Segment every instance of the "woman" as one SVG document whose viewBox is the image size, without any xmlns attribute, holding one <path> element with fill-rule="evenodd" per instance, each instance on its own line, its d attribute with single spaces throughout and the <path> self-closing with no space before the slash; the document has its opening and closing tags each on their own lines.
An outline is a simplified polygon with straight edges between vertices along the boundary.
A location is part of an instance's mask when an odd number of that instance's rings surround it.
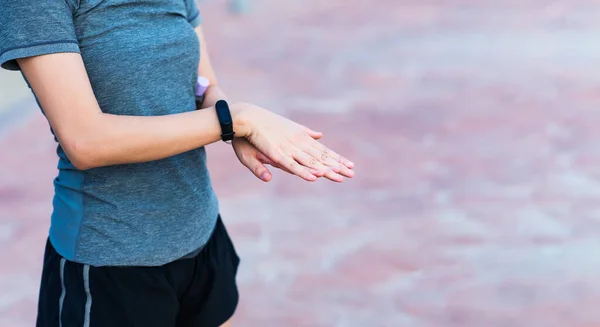
<svg viewBox="0 0 600 327">
<path fill-rule="evenodd" d="M 229 137 L 235 132 L 232 146 L 240 161 L 263 181 L 270 181 L 271 174 L 264 164 L 270 164 L 308 181 L 322 177 L 338 182 L 353 175 L 351 163 L 316 141 L 323 135 L 257 106 L 245 103 L 227 103 L 212 69 L 200 25 L 200 17 L 193 0 L 44 0 L 16 1 L 2 0 L 0 14 L 0 64 L 6 69 L 21 70 L 49 122 L 58 143 L 58 175 L 54 182 L 55 192 L 49 237 L 46 247 L 39 300 L 37 326 L 147 327 L 190 326 L 227 326 L 238 300 L 235 278 L 239 259 L 219 217 L 218 205 L 207 170 L 204 146 Z M 205 110 L 195 110 L 194 85 L 199 74 L 207 77 L 212 83 L 205 96 Z"/>
</svg>

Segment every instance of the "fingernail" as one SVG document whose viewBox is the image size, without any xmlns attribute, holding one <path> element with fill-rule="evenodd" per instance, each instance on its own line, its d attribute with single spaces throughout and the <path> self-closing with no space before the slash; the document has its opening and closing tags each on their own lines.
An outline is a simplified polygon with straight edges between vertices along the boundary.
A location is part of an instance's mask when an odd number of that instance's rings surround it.
<svg viewBox="0 0 600 327">
<path fill-rule="evenodd" d="M 313 175 L 311 175 L 310 174 L 309 179 L 313 181 L 317 180 L 317 177 Z"/>
<path fill-rule="evenodd" d="M 265 180 L 269 180 L 268 179 L 270 175 L 270 174 L 266 172 L 261 175 L 261 179 Z"/>
</svg>

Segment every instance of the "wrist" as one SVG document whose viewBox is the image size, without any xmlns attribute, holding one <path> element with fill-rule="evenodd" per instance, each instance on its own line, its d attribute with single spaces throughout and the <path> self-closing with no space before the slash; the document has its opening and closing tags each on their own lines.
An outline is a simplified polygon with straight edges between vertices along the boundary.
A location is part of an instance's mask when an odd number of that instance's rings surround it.
<svg viewBox="0 0 600 327">
<path fill-rule="evenodd" d="M 237 103 L 229 104 L 230 113 L 232 120 L 233 128 L 236 138 L 242 138 L 248 136 L 250 133 L 249 123 L 246 117 L 248 116 L 244 113 L 249 110 L 249 107 L 246 103 Z M 215 106 L 217 101 L 222 100 L 228 101 L 228 98 L 219 86 L 215 84 L 212 84 L 206 89 L 204 103 L 203 107 L 211 107 Z"/>
<path fill-rule="evenodd" d="M 235 137 L 241 138 L 249 136 L 251 132 L 250 123 L 248 119 L 247 120 L 248 115 L 247 114 L 250 108 L 247 104 L 243 103 L 235 103 L 230 105 L 230 111 L 233 123 L 233 129 L 235 133 Z"/>
</svg>

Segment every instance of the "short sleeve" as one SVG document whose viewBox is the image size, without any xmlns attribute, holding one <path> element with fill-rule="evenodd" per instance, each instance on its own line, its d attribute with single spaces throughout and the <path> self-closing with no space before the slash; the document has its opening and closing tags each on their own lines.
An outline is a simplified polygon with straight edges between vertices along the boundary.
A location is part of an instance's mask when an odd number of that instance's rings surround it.
<svg viewBox="0 0 600 327">
<path fill-rule="evenodd" d="M 202 19 L 196 4 L 195 0 L 184 0 L 185 2 L 187 13 L 187 18 L 190 23 L 194 28 L 200 25 L 202 21 Z"/>
<path fill-rule="evenodd" d="M 0 67 L 14 71 L 19 69 L 16 59 L 60 52 L 80 52 L 73 21 L 73 11 L 65 0 L 0 0 Z"/>
</svg>

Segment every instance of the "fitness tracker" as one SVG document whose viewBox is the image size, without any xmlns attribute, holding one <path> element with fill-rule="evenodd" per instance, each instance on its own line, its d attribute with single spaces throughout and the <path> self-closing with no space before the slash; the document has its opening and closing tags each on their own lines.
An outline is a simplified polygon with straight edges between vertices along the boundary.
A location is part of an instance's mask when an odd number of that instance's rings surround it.
<svg viewBox="0 0 600 327">
<path fill-rule="evenodd" d="M 225 142 L 230 142 L 234 137 L 235 133 L 233 129 L 233 123 L 230 111 L 228 104 L 225 100 L 218 100 L 215 105 L 216 111 L 221 128 L 222 133 L 220 138 Z"/>
<path fill-rule="evenodd" d="M 202 105 L 204 100 L 204 95 L 210 84 L 210 81 L 206 78 L 202 76 L 199 76 L 197 80 L 196 86 L 195 89 L 195 95 L 196 109 L 202 109 Z"/>
</svg>

